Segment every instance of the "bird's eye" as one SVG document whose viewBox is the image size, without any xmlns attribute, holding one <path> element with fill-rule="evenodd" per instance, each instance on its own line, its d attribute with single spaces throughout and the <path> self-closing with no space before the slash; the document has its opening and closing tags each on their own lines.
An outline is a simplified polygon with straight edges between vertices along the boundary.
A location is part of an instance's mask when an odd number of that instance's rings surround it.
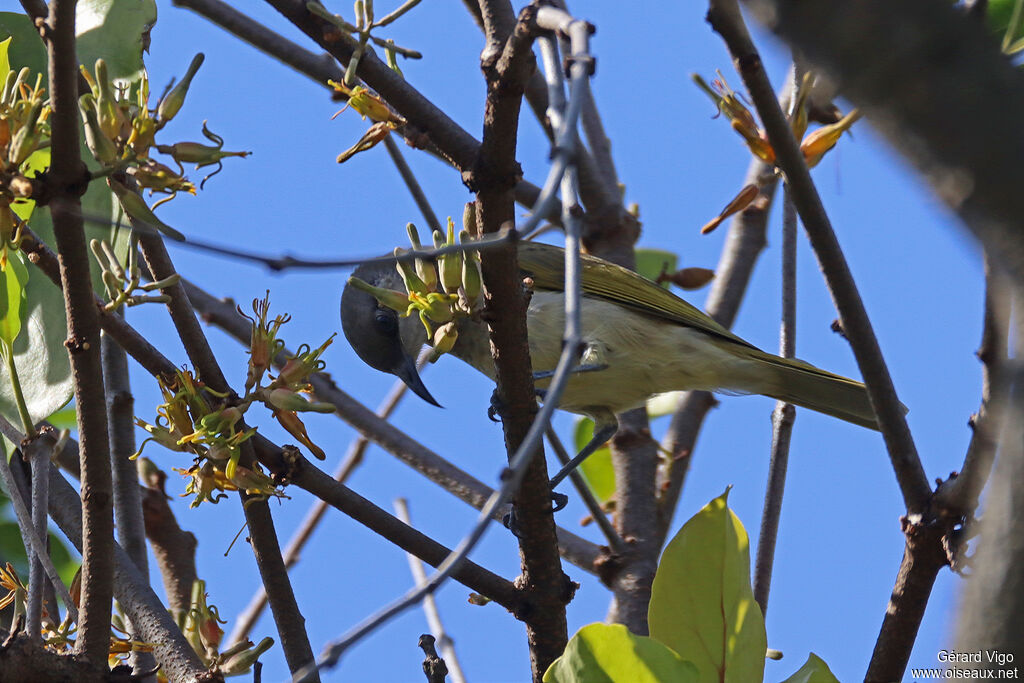
<svg viewBox="0 0 1024 683">
<path fill-rule="evenodd" d="M 384 335 L 390 336 L 396 333 L 397 329 L 397 320 L 395 315 L 384 311 L 378 311 L 375 315 L 375 325 L 378 332 Z"/>
</svg>

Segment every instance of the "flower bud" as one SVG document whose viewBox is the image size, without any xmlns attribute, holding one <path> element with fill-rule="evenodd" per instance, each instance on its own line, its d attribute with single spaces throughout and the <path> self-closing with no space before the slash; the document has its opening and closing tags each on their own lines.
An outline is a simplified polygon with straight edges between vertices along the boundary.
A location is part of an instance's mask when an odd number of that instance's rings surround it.
<svg viewBox="0 0 1024 683">
<path fill-rule="evenodd" d="M 110 165 L 117 161 L 118 155 L 117 147 L 103 131 L 97 116 L 92 96 L 87 94 L 80 97 L 79 104 L 84 124 L 86 145 L 96 160 L 103 165 Z"/>
<path fill-rule="evenodd" d="M 406 313 L 410 304 L 408 295 L 394 290 L 380 288 L 369 284 L 359 278 L 353 276 L 349 278 L 348 283 L 357 289 L 367 293 L 375 297 L 379 303 L 400 313 Z"/>
<path fill-rule="evenodd" d="M 155 216 L 141 196 L 131 190 L 113 178 L 108 178 L 107 183 L 118 198 L 121 205 L 130 218 L 158 230 L 169 237 L 177 241 L 185 241 L 184 235 L 173 228 L 167 225 Z"/>
<path fill-rule="evenodd" d="M 204 60 L 204 53 L 198 53 L 193 58 L 186 73 L 183 77 L 159 103 L 157 111 L 161 124 L 168 122 L 178 113 L 183 105 L 191 83 L 193 79 Z"/>
</svg>

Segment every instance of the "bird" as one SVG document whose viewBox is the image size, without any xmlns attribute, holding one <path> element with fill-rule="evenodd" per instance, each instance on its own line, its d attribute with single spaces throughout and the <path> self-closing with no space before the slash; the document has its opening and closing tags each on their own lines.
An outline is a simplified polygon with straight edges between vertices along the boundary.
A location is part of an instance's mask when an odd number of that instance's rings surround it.
<svg viewBox="0 0 1024 683">
<path fill-rule="evenodd" d="M 616 433 L 616 414 L 641 406 L 653 395 L 678 390 L 701 390 L 764 395 L 875 430 L 879 428 L 864 383 L 825 371 L 799 359 L 783 358 L 758 349 L 664 287 L 628 269 L 596 257 L 581 254 L 581 325 L 583 349 L 579 371 L 571 375 L 556 407 L 595 420 L 594 439 L 550 481 L 554 487 L 572 468 Z M 405 292 L 405 285 L 394 264 L 377 261 L 362 264 L 354 271 L 343 292 L 340 305 L 343 333 L 360 359 L 377 370 L 395 375 L 426 402 L 439 405 L 421 381 L 414 359 L 427 341 L 426 331 L 416 315 L 404 316 L 377 301 L 372 295 L 352 285 L 355 278 L 375 286 Z M 537 383 L 543 393 L 562 350 L 565 318 L 564 249 L 540 242 L 520 241 L 516 245 L 519 267 L 532 288 L 527 313 L 528 344 Z M 495 372 L 486 324 L 467 316 L 457 321 L 458 337 L 450 353 L 494 380 Z"/>
</svg>

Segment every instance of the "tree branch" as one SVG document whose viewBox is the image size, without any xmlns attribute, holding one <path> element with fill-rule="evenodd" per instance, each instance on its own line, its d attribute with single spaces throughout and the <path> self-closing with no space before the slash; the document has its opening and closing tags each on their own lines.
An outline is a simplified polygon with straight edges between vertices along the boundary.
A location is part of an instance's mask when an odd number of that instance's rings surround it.
<svg viewBox="0 0 1024 683">
<path fill-rule="evenodd" d="M 749 36 L 736 0 L 711 0 L 708 19 L 712 26 L 724 39 L 763 123 L 776 157 L 776 162 L 785 175 L 793 199 L 823 273 L 868 391 L 907 509 L 911 513 L 921 513 L 927 510 L 931 496 L 930 487 L 904 416 L 904 408 L 899 401 L 880 348 L 841 249 L 788 122 L 772 90 L 758 53 Z"/>
<path fill-rule="evenodd" d="M 53 112 L 51 118 L 51 162 L 47 178 L 51 212 L 64 296 L 68 327 L 67 347 L 70 359 L 76 400 L 82 482 L 83 545 L 82 588 L 79 629 L 76 649 L 96 666 L 103 666 L 107 659 L 113 586 L 113 533 L 112 488 L 100 351 L 100 331 L 93 293 L 79 197 L 88 179 L 88 174 L 79 154 L 78 65 L 75 49 L 75 0 L 52 0 L 49 6 L 48 31 L 49 87 Z"/>
<path fill-rule="evenodd" d="M 487 0 L 481 0 L 487 44 L 480 60 L 487 84 L 482 142 L 471 171 L 464 176 L 466 184 L 476 195 L 476 221 L 482 235 L 494 234 L 515 223 L 513 189 L 522 172 L 515 160 L 520 107 L 526 82 L 536 68 L 532 51 L 537 5 L 528 5 L 520 14 L 511 35 L 502 35 L 492 18 L 495 13 Z M 514 495 L 522 571 L 520 583 L 533 608 L 525 616 L 533 679 L 538 683 L 550 664 L 562 653 L 568 638 L 565 607 L 571 592 L 567 588 L 568 578 L 562 573 L 551 503 L 551 492 L 542 447 L 538 446 Z M 481 252 L 480 259 L 486 300 L 484 314 L 489 326 L 506 448 L 510 462 L 524 440 L 537 413 L 526 325 L 526 301 L 514 248 Z"/>
<path fill-rule="evenodd" d="M 249 539 L 266 592 L 288 666 L 291 673 L 295 673 L 315 660 L 305 627 L 305 620 L 298 607 L 282 554 L 267 501 L 239 492 L 249 532 Z M 320 680 L 316 674 L 305 679 L 312 682 Z M 247 443 L 242 447 L 252 452 L 252 445 Z"/>
</svg>

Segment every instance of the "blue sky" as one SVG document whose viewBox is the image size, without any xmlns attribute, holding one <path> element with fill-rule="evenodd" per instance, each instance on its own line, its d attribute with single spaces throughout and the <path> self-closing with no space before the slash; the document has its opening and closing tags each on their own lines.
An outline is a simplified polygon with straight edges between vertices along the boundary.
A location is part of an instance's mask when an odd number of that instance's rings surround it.
<svg viewBox="0 0 1024 683">
<path fill-rule="evenodd" d="M 159 210 L 163 219 L 187 235 L 274 254 L 337 257 L 379 254 L 405 242 L 405 222 L 423 222 L 382 148 L 338 166 L 333 159 L 367 128 L 352 112 L 330 120 L 337 107 L 320 87 L 193 15 L 161 0 L 148 63 L 155 94 L 201 50 L 207 55 L 187 102 L 162 141 L 197 140 L 203 119 L 231 148 L 254 151 L 248 160 L 231 159 L 198 197 L 180 197 Z M 980 366 L 973 354 L 980 338 L 982 283 L 980 251 L 925 187 L 862 120 L 814 173 L 889 364 L 930 479 L 957 469 L 970 436 L 967 420 L 979 401 Z M 684 266 L 715 267 L 726 230 L 702 237 L 698 230 L 738 191 L 750 154 L 688 77 L 694 71 L 709 77 L 718 69 L 738 88 L 725 47 L 704 21 L 701 3 L 624 3 L 599 0 L 573 8 L 598 27 L 592 43 L 598 66 L 593 86 L 628 202 L 638 202 L 644 227 L 639 245 L 675 251 Z M 798 411 L 767 623 L 769 646 L 786 653 L 782 662 L 767 662 L 766 681 L 782 681 L 815 651 L 842 681 L 862 679 L 902 555 L 901 498 L 879 434 L 816 414 Z M 315 650 L 409 588 L 411 580 L 403 553 L 339 513 L 331 513 L 291 574 Z M 701 434 L 676 521 L 680 523 L 731 484 L 730 503 L 756 543 L 770 440 L 770 399 L 723 396 Z M 483 39 L 460 2 L 424 2 L 385 34 L 425 54 L 422 62 L 401 62 L 406 78 L 474 135 L 480 135 L 484 86 L 477 62 Z M 409 398 L 393 418 L 396 424 L 480 479 L 493 485 L 504 461 L 501 432 L 484 414 L 492 388 L 484 378 L 448 357 L 426 372 L 424 380 L 445 411 Z M 273 309 L 293 315 L 282 334 L 291 347 L 320 341 L 340 330 L 336 309 L 347 272 L 270 274 L 262 268 L 173 247 L 179 271 L 212 293 L 245 303 L 270 290 Z M 521 625 L 498 608 L 466 605 L 467 589 L 451 583 L 439 593 L 440 610 L 470 681 L 528 681 L 528 659 Z M 178 504 L 179 521 L 200 536 L 199 571 L 222 615 L 235 615 L 244 607 L 260 579 L 244 543 L 223 556 L 243 518 L 232 500 L 191 511 Z M 476 513 L 375 447 L 349 485 L 385 508 L 398 496 L 408 497 L 415 525 L 453 546 L 470 526 Z M 809 247 L 802 235 L 799 246 L 797 355 L 829 371 L 859 376 L 848 345 L 828 328 L 836 315 Z M 416 639 L 427 627 L 421 611 L 412 610 L 358 645 L 325 680 L 422 681 Z M 765 350 L 778 348 L 780 224 L 775 210 L 768 241 L 734 329 Z M 949 624 L 960 579 L 945 570 L 939 578 L 909 666 L 937 666 L 936 652 L 952 646 Z M 470 197 L 455 170 L 403 146 L 438 215 L 459 215 Z M 375 407 L 392 381 L 362 365 L 340 337 L 327 353 L 328 370 L 345 390 Z M 604 617 L 610 595 L 595 578 L 568 564 L 566 573 L 583 585 L 569 608 L 570 632 Z M 518 552 L 508 532 L 495 527 L 472 558 L 509 578 L 518 573 Z M 141 307 L 128 315 L 173 361 L 186 359 L 160 307 Z M 548 150 L 530 113 L 524 108 L 519 158 L 530 181 L 543 181 Z M 312 438 L 329 452 L 328 472 L 342 456 L 355 432 L 331 416 L 306 419 Z M 246 361 L 238 344 L 212 329 L 210 338 L 234 386 L 243 385 Z M 311 502 L 302 491 L 289 490 L 292 499 L 271 505 L 283 543 Z M 155 382 L 135 372 L 136 411 L 149 420 L 158 401 Z M 307 47 L 311 44 L 267 6 L 250 1 L 244 9 Z M 785 74 L 787 52 L 763 35 L 759 42 L 775 83 Z M 575 501 L 557 516 L 559 523 L 599 542 L 593 527 L 578 529 L 583 508 Z M 264 681 L 288 676 L 279 647 L 264 656 Z M 154 448 L 146 453 L 163 467 L 184 466 L 179 456 Z M 292 441 L 266 420 L 260 428 L 280 443 Z M 277 635 L 268 613 L 252 635 Z M 555 425 L 568 439 L 572 418 L 562 415 Z M 184 482 L 171 478 L 168 493 L 184 491 Z M 351 6 L 328 3 L 331 10 L 351 15 Z M 706 290 L 685 295 L 701 306 Z M 667 422 L 653 424 L 659 438 Z"/>
</svg>

